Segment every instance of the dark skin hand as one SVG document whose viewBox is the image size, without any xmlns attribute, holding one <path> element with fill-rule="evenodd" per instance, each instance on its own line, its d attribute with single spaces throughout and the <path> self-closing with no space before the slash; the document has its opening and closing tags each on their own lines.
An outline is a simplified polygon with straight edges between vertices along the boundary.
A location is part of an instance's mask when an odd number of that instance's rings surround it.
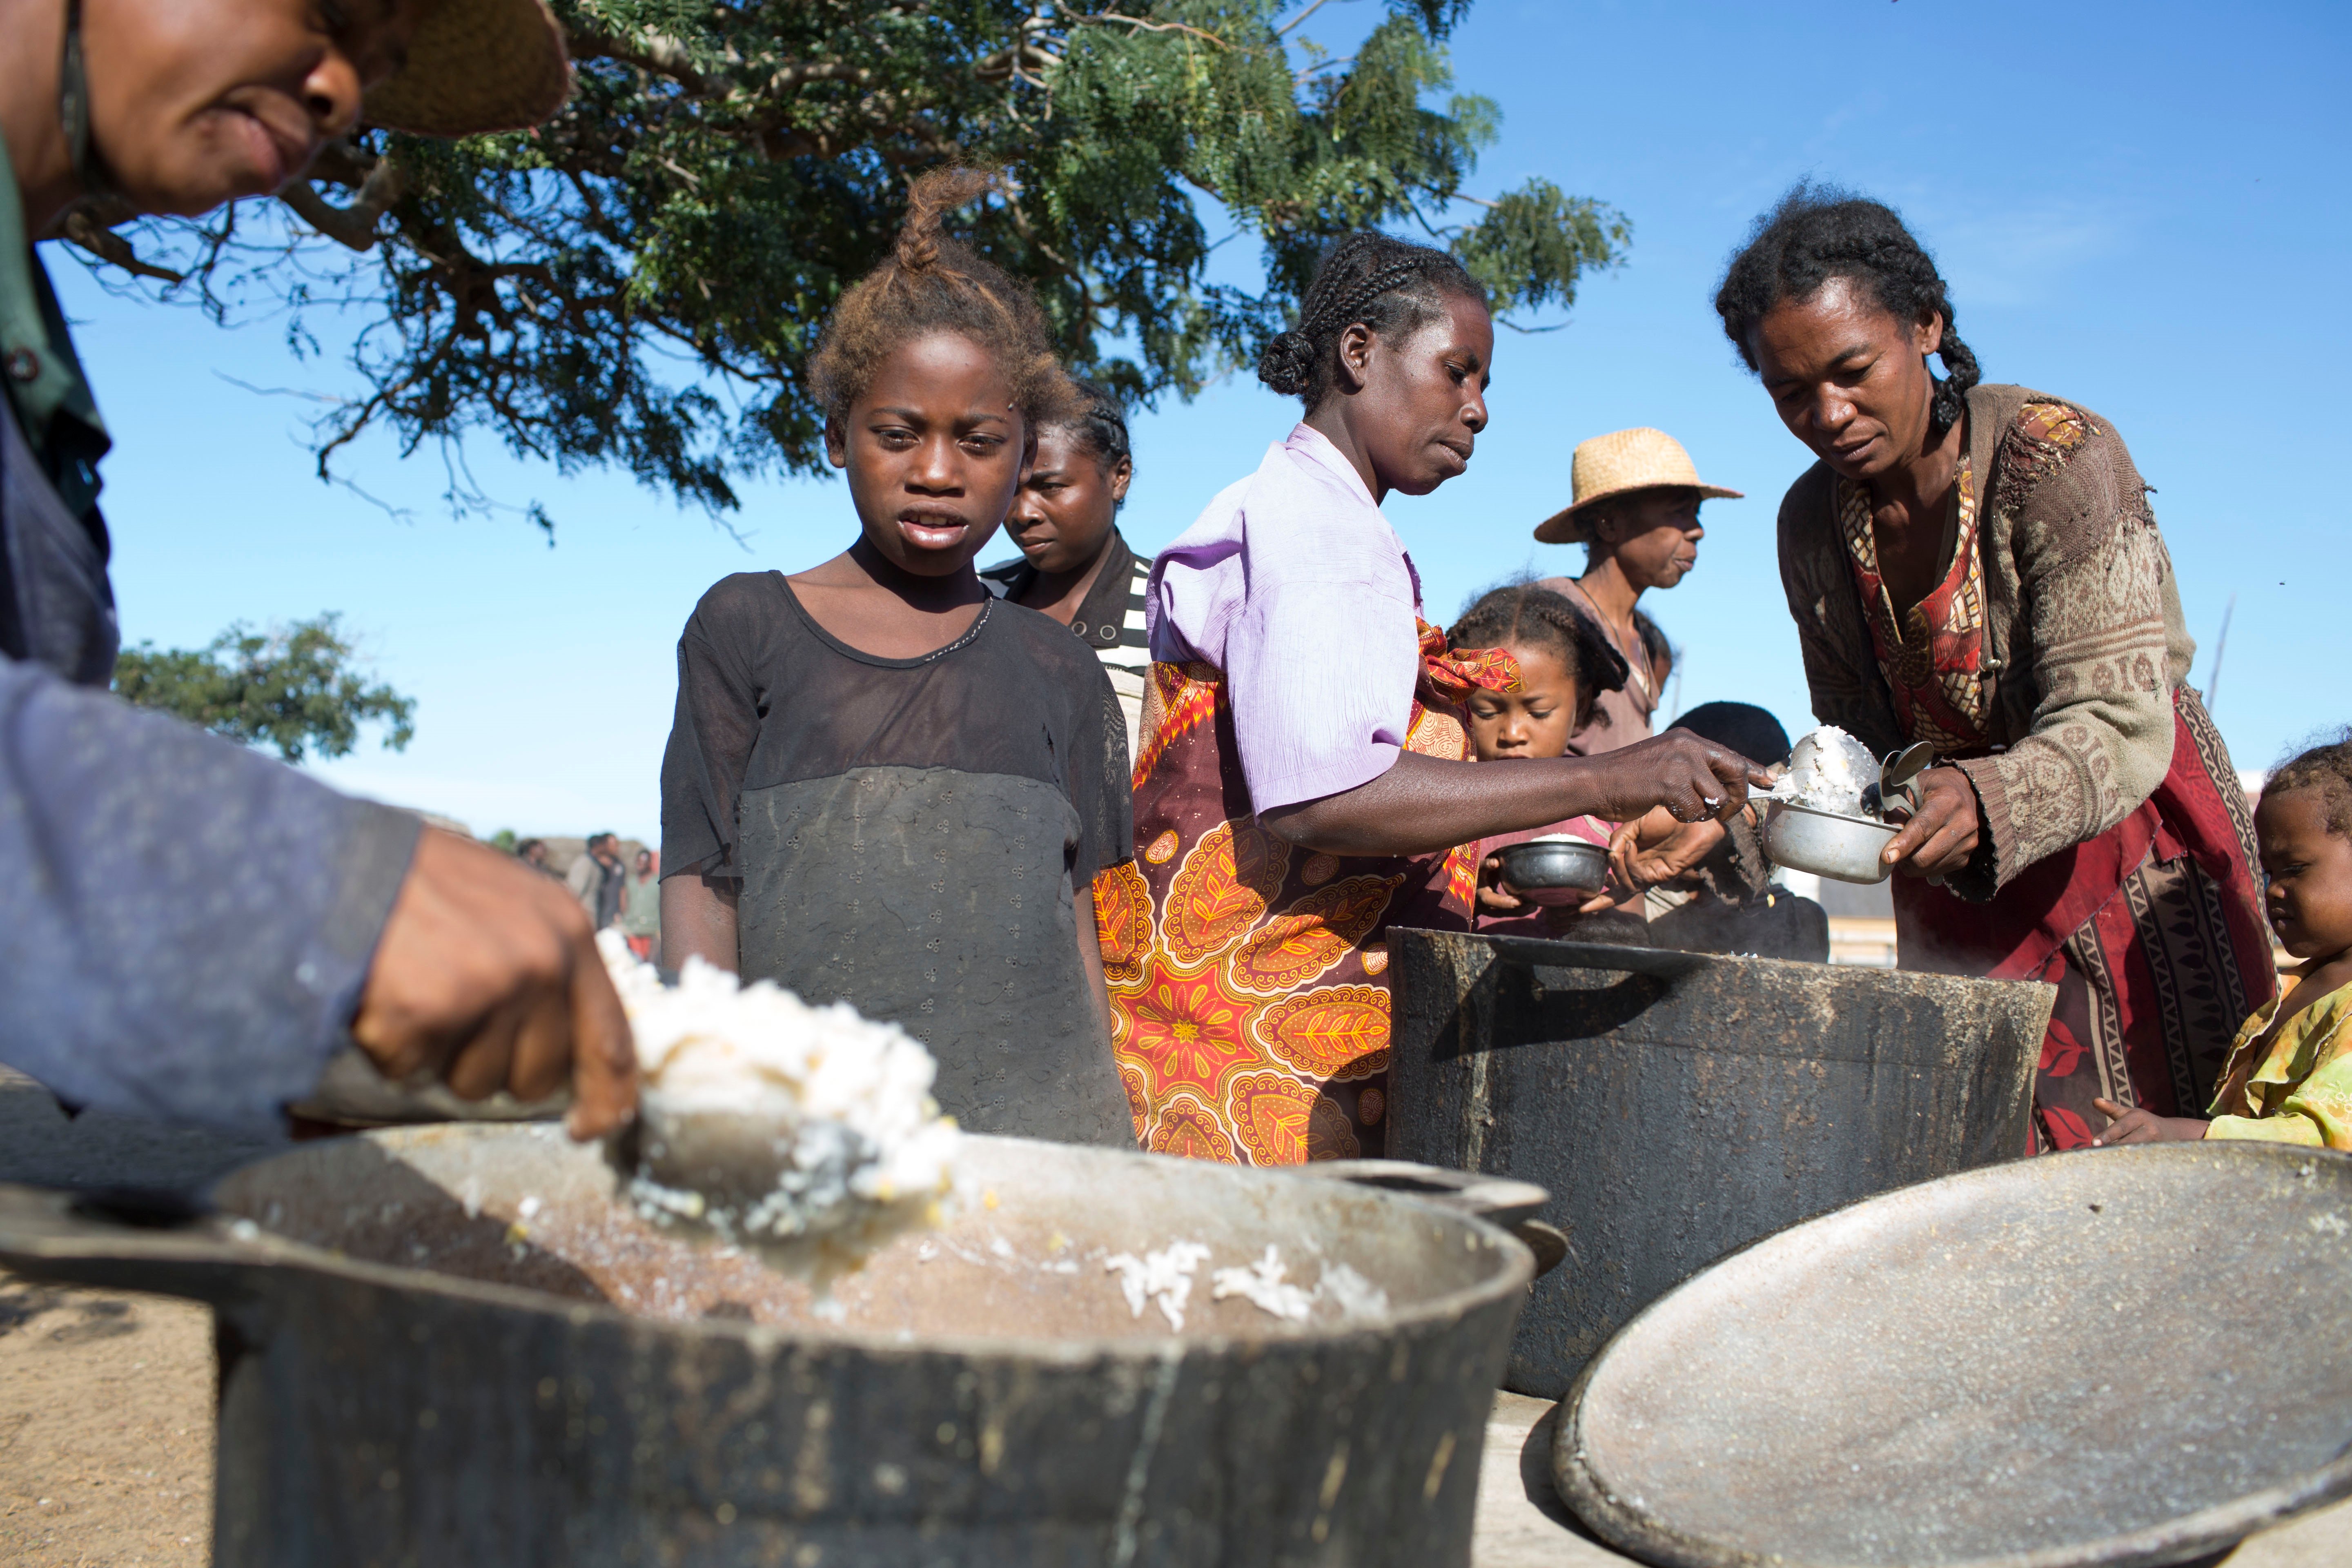
<svg viewBox="0 0 2352 1568">
<path fill-rule="evenodd" d="M 1067 426 L 1047 426 L 1040 431 L 1035 458 L 1006 520 L 1006 531 L 1037 574 L 1015 602 L 1069 626 L 1103 570 L 1119 502 L 1125 499 L 1132 476 L 1132 463 L 1125 456 L 1108 465 L 1096 457 L 1078 435 Z"/>
<path fill-rule="evenodd" d="M 581 907 L 562 886 L 504 855 L 449 833 L 426 829 L 381 938 L 351 1030 L 355 1042 L 386 1077 L 397 1080 L 430 1068 L 461 1098 L 477 1100 L 504 1088 L 524 1100 L 541 1100 L 570 1079 L 574 1096 L 568 1126 L 577 1139 L 602 1136 L 626 1120 L 635 1104 L 635 1065 L 629 1028 Z"/>
<path fill-rule="evenodd" d="M 1543 758 L 1507 769 L 1402 753 L 1387 773 L 1356 789 L 1260 813 L 1261 825 L 1294 845 L 1335 854 L 1391 857 L 1432 852 L 1486 837 L 1588 814 L 1616 819 L 1664 804 L 1693 819 L 1742 805 L 1750 773 L 1759 785 L 1765 777 L 1729 752 L 1680 731 L 1598 759 Z M 1444 316 L 1391 343 L 1359 322 L 1340 335 L 1335 387 L 1307 419 L 1355 467 L 1377 501 L 1392 491 L 1423 496 L 1465 470 L 1484 426 L 1495 336 L 1489 313 L 1475 300 L 1450 298 Z"/>
<path fill-rule="evenodd" d="M 2322 791 L 2266 792 L 2255 810 L 2255 829 L 2265 885 L 2265 912 L 2283 947 L 2303 963 L 2263 1036 L 2253 1045 L 2257 1056 L 2268 1049 L 2281 1029 L 2317 1000 L 2352 982 L 2352 840 L 2331 829 L 2328 819 L 2331 801 Z M 2210 1124 L 2197 1118 L 2165 1117 L 2103 1100 L 2093 1102 L 2111 1121 L 2094 1146 L 2203 1139 Z"/>
<path fill-rule="evenodd" d="M 1720 820 L 1683 823 L 1661 807 L 1637 819 L 1622 823 L 1610 840 L 1612 880 L 1622 888 L 1636 891 L 1668 883 L 1687 874 L 1723 841 L 1727 830 Z"/>
<path fill-rule="evenodd" d="M 1808 300 L 1784 300 L 1761 317 L 1748 338 L 1765 387 L 1786 427 L 1838 475 L 1865 487 L 1873 502 L 1874 538 L 1882 578 L 1896 613 L 1906 614 L 1939 583 L 1949 563 L 1940 555 L 1966 437 L 1964 419 L 1937 435 L 1930 418 L 1934 384 L 1926 360 L 1941 346 L 1945 324 L 1938 312 L 1908 322 L 1889 313 L 1847 279 L 1832 278 Z M 1885 863 L 1907 873 L 1937 879 L 1963 868 L 1982 839 L 1982 808 L 1960 769 L 1933 768 L 1917 780 L 1924 805 L 1882 853 Z"/>
</svg>

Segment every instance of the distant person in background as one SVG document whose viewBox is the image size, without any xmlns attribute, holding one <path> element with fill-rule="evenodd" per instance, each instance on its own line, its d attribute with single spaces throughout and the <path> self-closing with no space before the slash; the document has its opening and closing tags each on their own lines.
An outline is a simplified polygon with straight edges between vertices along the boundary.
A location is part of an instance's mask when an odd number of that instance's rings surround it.
<svg viewBox="0 0 2352 1568">
<path fill-rule="evenodd" d="M 1649 738 L 1674 658 L 1662 631 L 1635 607 L 1643 592 L 1672 589 L 1694 568 L 1700 538 L 1699 507 L 1706 498 L 1739 499 L 1741 492 L 1701 482 L 1686 451 L 1669 436 L 1654 428 L 1633 428 L 1591 438 L 1575 447 L 1571 467 L 1572 504 L 1537 527 L 1534 538 L 1547 543 L 1583 542 L 1588 563 L 1581 577 L 1545 577 L 1538 585 L 1564 595 L 1597 619 L 1630 668 L 1623 689 L 1602 694 L 1591 720 L 1570 741 L 1569 755 L 1595 755 Z"/>
<path fill-rule="evenodd" d="M 652 963 L 656 957 L 660 930 L 658 857 L 650 849 L 639 849 L 635 858 L 634 866 L 626 879 L 619 926 L 631 949 L 639 958 Z"/>
<path fill-rule="evenodd" d="M 1132 553 L 1114 522 L 1133 479 L 1129 438 L 1123 410 L 1115 396 L 1088 381 L 1073 380 L 1078 395 L 1068 417 L 1041 427 L 1036 458 L 1006 520 L 1006 531 L 1023 554 L 979 573 L 989 593 L 1040 612 L 1068 626 L 1096 655 L 1112 682 L 1122 713 L 1130 760 L 1138 748 L 1144 689 L 1150 662 L 1145 634 L 1144 593 L 1152 562 Z"/>
<path fill-rule="evenodd" d="M 516 858 L 527 867 L 551 877 L 555 876 L 548 864 L 548 850 L 543 839 L 529 838 L 518 843 L 513 852 Z"/>
<path fill-rule="evenodd" d="M 608 831 L 589 836 L 583 854 L 574 862 L 566 878 L 567 885 L 588 914 L 596 931 L 613 924 L 620 913 L 625 874 L 620 859 L 617 837 Z"/>
</svg>

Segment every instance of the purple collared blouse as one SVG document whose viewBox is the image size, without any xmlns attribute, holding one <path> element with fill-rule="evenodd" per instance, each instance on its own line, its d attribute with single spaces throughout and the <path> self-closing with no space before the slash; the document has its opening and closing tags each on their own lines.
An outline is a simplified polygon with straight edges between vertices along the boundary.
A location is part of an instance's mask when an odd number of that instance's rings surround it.
<svg viewBox="0 0 2352 1568">
<path fill-rule="evenodd" d="M 1377 778 L 1394 763 L 1406 736 L 1419 669 L 1420 584 L 1412 562 L 1359 474 L 1326 437 L 1302 423 L 1269 452 L 1255 474 L 1222 490 L 1188 531 L 1158 556 L 1150 579 L 1145 614 L 1152 658 L 1160 662 L 1205 661 L 1223 670 L 1230 692 L 1239 758 L 1255 812 L 1345 792 Z"/>
</svg>

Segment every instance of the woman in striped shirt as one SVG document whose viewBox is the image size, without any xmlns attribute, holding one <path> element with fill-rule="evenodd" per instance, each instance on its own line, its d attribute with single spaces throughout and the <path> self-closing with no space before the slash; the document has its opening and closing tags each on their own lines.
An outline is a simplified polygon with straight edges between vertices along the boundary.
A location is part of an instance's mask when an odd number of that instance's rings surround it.
<svg viewBox="0 0 2352 1568">
<path fill-rule="evenodd" d="M 1041 427 L 1035 460 L 1007 519 L 1006 530 L 1023 554 L 980 573 L 990 592 L 1064 623 L 1096 653 L 1109 678 L 1122 709 L 1130 759 L 1137 750 L 1144 689 L 1150 661 L 1145 633 L 1144 592 L 1152 561 L 1130 552 L 1114 521 L 1133 475 L 1129 433 L 1122 408 L 1113 395 L 1080 379 L 1071 419 Z"/>
</svg>

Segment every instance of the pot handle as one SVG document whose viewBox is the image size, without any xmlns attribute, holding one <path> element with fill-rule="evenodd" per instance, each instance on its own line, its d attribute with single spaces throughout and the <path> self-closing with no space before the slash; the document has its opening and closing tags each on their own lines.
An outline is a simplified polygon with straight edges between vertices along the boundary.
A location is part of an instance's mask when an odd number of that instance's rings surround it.
<svg viewBox="0 0 2352 1568">
<path fill-rule="evenodd" d="M 1550 1198 L 1546 1188 L 1519 1179 L 1400 1161 L 1364 1159 L 1310 1163 L 1294 1168 L 1303 1174 L 1403 1192 L 1496 1224 L 1515 1236 L 1534 1253 L 1538 1278 L 1563 1261 L 1570 1245 L 1563 1232 L 1534 1216 Z"/>
<path fill-rule="evenodd" d="M 0 1265 L 21 1276 L 61 1283 L 171 1295 L 220 1305 L 251 1296 L 257 1273 L 274 1265 L 273 1247 L 248 1221 L 222 1221 L 187 1194 L 135 1189 L 58 1190 L 0 1184 Z"/>
</svg>

